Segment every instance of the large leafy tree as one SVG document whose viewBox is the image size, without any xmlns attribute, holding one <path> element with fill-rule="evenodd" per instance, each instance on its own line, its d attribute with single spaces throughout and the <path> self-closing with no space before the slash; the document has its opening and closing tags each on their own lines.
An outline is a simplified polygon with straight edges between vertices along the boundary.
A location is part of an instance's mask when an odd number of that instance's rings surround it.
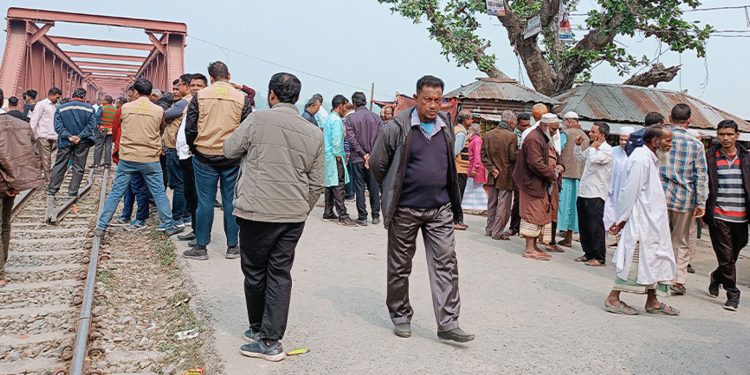
<svg viewBox="0 0 750 375">
<path fill-rule="evenodd" d="M 630 75 L 635 69 L 646 72 L 629 77 L 624 83 L 645 86 L 671 81 L 679 70 L 679 66 L 666 67 L 646 56 L 638 57 L 631 54 L 627 47 L 614 40 L 618 36 L 641 36 L 657 38 L 667 48 L 675 52 L 694 51 L 699 58 L 705 55 L 706 41 L 713 30 L 711 26 L 684 20 L 682 9 L 699 7 L 700 0 L 595 0 L 599 7 L 586 13 L 585 25 L 574 26 L 575 41 L 571 43 L 561 42 L 558 37 L 559 24 L 558 15 L 561 1 L 570 12 L 575 12 L 579 0 L 505 0 L 506 14 L 496 17 L 506 30 L 510 44 L 523 63 L 533 86 L 538 91 L 547 95 L 554 95 L 572 87 L 576 80 L 587 79 L 592 68 L 601 63 L 607 63 L 616 69 L 621 76 Z M 430 36 L 439 42 L 446 57 L 454 59 L 459 66 L 476 65 L 478 69 L 491 77 L 505 76 L 495 65 L 496 56 L 487 52 L 491 42 L 478 36 L 479 16 L 486 16 L 486 0 L 377 0 L 389 5 L 390 9 L 418 23 L 427 20 Z M 537 14 L 540 16 L 542 33 L 525 39 L 524 33 L 528 20 Z"/>
</svg>

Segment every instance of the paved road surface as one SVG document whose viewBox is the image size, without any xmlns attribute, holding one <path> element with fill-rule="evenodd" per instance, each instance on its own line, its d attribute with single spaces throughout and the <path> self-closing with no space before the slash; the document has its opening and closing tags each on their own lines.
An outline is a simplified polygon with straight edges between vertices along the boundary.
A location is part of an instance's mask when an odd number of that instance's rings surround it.
<svg viewBox="0 0 750 375">
<path fill-rule="evenodd" d="M 247 322 L 239 260 L 224 260 L 225 247 L 219 210 L 216 215 L 209 261 L 185 261 L 187 271 L 196 282 L 199 309 L 210 311 L 217 354 L 226 374 L 284 374 L 335 373 L 358 374 L 435 373 L 640 374 L 671 373 L 694 374 L 737 374 L 750 372 L 750 303 L 745 303 L 736 314 L 721 309 L 725 297 L 715 300 L 706 296 L 707 277 L 698 274 L 690 276 L 687 296 L 663 299 L 684 312 L 679 318 L 645 315 L 631 317 L 606 313 L 601 305 L 613 282 L 612 267 L 594 269 L 572 262 L 581 253 L 579 246 L 547 263 L 521 258 L 522 240 L 518 237 L 509 242 L 494 241 L 483 235 L 484 217 L 468 216 L 469 231 L 456 233 L 462 304 L 460 326 L 478 336 L 474 342 L 464 346 L 439 342 L 436 335 L 423 247 L 420 241 L 411 279 L 411 299 L 415 312 L 412 338 L 404 339 L 394 336 L 385 305 L 386 232 L 381 225 L 352 229 L 321 221 L 322 208 L 314 209 L 297 250 L 293 272 L 294 282 L 289 323 L 283 343 L 285 350 L 308 347 L 312 352 L 276 363 L 242 357 L 238 351 Z M 624 295 L 624 300 L 642 310 L 646 296 Z M 739 271 L 746 281 L 750 268 L 746 266 Z M 746 283 L 740 289 L 747 294 Z M 186 247 L 180 242 L 178 252 Z"/>
</svg>

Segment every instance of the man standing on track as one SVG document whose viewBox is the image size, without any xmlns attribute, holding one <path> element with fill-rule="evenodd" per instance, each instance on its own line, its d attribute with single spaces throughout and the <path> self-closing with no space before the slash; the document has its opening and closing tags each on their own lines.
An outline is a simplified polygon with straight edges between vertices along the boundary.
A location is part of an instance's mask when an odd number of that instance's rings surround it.
<svg viewBox="0 0 750 375">
<path fill-rule="evenodd" d="M 16 195 L 21 191 L 35 188 L 44 184 L 44 176 L 41 166 L 41 161 L 35 153 L 35 149 L 33 132 L 29 124 L 8 114 L 0 108 L 0 136 L 4 141 L 0 143 L 0 195 L 0 289 L 8 283 L 5 279 L 4 269 L 9 249 L 11 232 L 11 215 Z M 0 89 L 0 104 L 4 99 L 3 93 Z"/>
<path fill-rule="evenodd" d="M 164 119 L 164 110 L 150 101 L 149 96 L 152 91 L 152 82 L 139 77 L 132 86 L 139 96 L 136 100 L 124 104 L 121 108 L 118 157 L 119 161 L 114 182 L 97 224 L 96 234 L 100 236 L 104 233 L 125 191 L 129 187 L 131 179 L 136 175 L 141 175 L 153 197 L 156 204 L 164 231 L 169 236 L 182 232 L 184 228 L 177 228 L 174 224 L 170 207 L 164 188 L 162 171 L 159 160 L 162 150 L 160 134 Z"/>
<path fill-rule="evenodd" d="M 59 137 L 55 130 L 55 114 L 57 110 L 56 106 L 62 95 L 62 91 L 56 87 L 51 87 L 46 98 L 34 104 L 33 110 L 28 114 L 30 118 L 30 123 L 42 160 L 42 167 L 45 174 L 45 181 L 49 184 L 51 173 L 51 154 Z M 25 109 L 30 107 L 25 106 Z"/>
<path fill-rule="evenodd" d="M 48 196 L 48 206 L 54 200 L 54 196 L 59 190 L 69 166 L 72 162 L 73 173 L 68 190 L 68 196 L 77 196 L 83 176 L 90 147 L 96 143 L 96 134 L 97 118 L 93 107 L 85 102 L 86 90 L 81 87 L 74 91 L 72 100 L 60 106 L 55 113 L 55 130 L 58 135 L 58 148 L 56 158 L 47 192 Z"/>
</svg>

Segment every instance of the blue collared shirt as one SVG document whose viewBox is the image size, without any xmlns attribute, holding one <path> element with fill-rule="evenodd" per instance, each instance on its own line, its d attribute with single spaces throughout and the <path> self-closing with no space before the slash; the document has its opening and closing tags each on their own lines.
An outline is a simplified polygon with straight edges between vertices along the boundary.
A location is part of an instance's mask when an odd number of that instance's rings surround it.
<svg viewBox="0 0 750 375">
<path fill-rule="evenodd" d="M 447 124 L 442 120 L 440 116 L 437 116 L 435 120 L 435 124 L 432 128 L 431 134 L 429 133 L 421 126 L 422 122 L 419 118 L 416 108 L 412 110 L 411 119 L 411 124 L 412 128 L 416 126 L 418 127 L 424 136 L 428 139 L 430 139 L 440 132 L 442 128 L 447 127 Z"/>
</svg>

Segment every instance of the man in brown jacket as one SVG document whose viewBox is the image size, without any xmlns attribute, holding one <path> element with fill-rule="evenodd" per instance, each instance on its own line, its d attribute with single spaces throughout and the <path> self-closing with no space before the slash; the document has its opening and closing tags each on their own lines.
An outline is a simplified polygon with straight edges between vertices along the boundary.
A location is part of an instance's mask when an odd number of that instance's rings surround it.
<svg viewBox="0 0 750 375">
<path fill-rule="evenodd" d="M 535 260 L 549 260 L 550 256 L 536 246 L 537 239 L 542 233 L 543 227 L 551 222 L 551 207 L 550 186 L 564 169 L 561 165 L 552 169 L 548 163 L 549 155 L 549 142 L 551 138 L 549 132 L 549 124 L 558 120 L 555 114 L 545 114 L 536 128 L 532 130 L 524 140 L 513 174 L 513 180 L 519 190 L 520 200 L 520 212 L 521 220 L 520 235 L 526 239 L 526 246 L 523 256 Z"/>
<path fill-rule="evenodd" d="M 509 240 L 509 235 L 502 232 L 509 221 L 513 200 L 513 185 L 512 176 L 518 153 L 518 145 L 517 138 L 513 131 L 516 124 L 516 117 L 512 111 L 507 110 L 502 113 L 501 121 L 496 128 L 487 133 L 483 140 L 481 157 L 488 174 L 487 184 L 489 188 L 488 197 L 488 218 L 484 234 L 498 240 Z"/>
<path fill-rule="evenodd" d="M 38 187 L 45 183 L 41 160 L 35 153 L 35 141 L 30 124 L 10 115 L 4 110 L 0 108 L 0 226 L 1 230 L 0 253 L 0 288 L 7 284 L 4 275 L 4 268 L 8 255 L 10 241 L 11 219 L 11 213 L 16 195 L 21 191 Z M 0 89 L 0 104 L 4 99 L 3 93 Z"/>
</svg>

